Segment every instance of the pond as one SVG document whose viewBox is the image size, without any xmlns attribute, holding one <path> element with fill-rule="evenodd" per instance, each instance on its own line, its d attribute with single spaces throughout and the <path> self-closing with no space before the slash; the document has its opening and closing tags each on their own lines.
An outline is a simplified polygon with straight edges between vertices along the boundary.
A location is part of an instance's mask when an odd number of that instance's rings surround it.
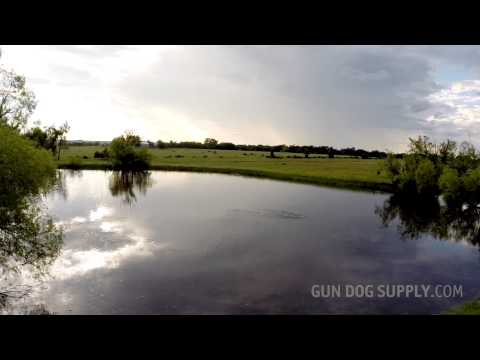
<svg viewBox="0 0 480 360">
<path fill-rule="evenodd" d="M 6 313 L 22 313 L 36 311 L 59 314 L 373 314 L 437 313 L 477 296 L 480 290 L 480 255 L 477 245 L 463 233 L 448 231 L 441 236 L 423 222 L 412 230 L 404 212 L 392 211 L 390 195 L 361 192 L 228 175 L 154 171 L 144 175 L 122 174 L 99 171 L 62 172 L 63 184 L 45 198 L 45 205 L 55 222 L 64 227 L 64 240 L 61 253 L 49 267 L 48 274 L 38 278 L 23 270 L 16 277 L 19 286 L 28 283 L 33 290 L 26 297 L 10 302 L 2 311 Z M 312 297 L 312 288 L 314 284 L 335 285 L 423 284 L 428 285 L 455 284 L 462 285 L 463 297 L 414 298 L 410 297 Z"/>
</svg>

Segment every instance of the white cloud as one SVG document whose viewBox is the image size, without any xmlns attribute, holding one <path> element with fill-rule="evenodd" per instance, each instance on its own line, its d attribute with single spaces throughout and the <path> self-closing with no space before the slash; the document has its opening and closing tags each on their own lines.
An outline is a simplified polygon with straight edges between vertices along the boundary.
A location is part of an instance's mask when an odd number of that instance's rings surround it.
<svg viewBox="0 0 480 360">
<path fill-rule="evenodd" d="M 441 90 L 431 95 L 430 99 L 436 106 L 433 113 L 426 119 L 433 131 L 444 136 L 447 135 L 461 141 L 469 141 L 480 145 L 475 139 L 480 133 L 480 80 L 467 80 L 463 81 L 455 82 L 449 87 Z"/>
</svg>

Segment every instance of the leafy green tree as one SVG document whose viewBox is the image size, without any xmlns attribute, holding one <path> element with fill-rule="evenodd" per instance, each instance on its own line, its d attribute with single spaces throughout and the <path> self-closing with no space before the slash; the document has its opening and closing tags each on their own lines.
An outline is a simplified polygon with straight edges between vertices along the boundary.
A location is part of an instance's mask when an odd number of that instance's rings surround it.
<svg viewBox="0 0 480 360">
<path fill-rule="evenodd" d="M 131 131 L 127 131 L 124 136 L 124 139 L 127 145 L 131 146 L 138 147 L 141 145 L 141 140 L 140 136 L 135 134 Z"/>
<path fill-rule="evenodd" d="M 33 92 L 26 87 L 26 81 L 25 77 L 17 74 L 13 71 L 9 71 L 0 67 L 0 125 L 7 126 L 18 131 L 20 131 L 25 128 L 29 118 L 36 108 L 36 100 Z"/>
<path fill-rule="evenodd" d="M 427 157 L 431 157 L 435 155 L 436 149 L 436 147 L 434 143 L 430 141 L 429 137 L 425 136 L 420 136 L 416 139 L 409 138 L 409 153 L 412 154 L 419 155 Z"/>
<path fill-rule="evenodd" d="M 217 147 L 218 141 L 216 139 L 212 138 L 206 138 L 204 142 L 204 145 L 208 148 L 213 149 Z"/>
<path fill-rule="evenodd" d="M 480 168 L 476 168 L 468 173 L 465 177 L 464 175 L 463 183 L 465 194 L 465 200 L 466 202 L 475 206 L 480 203 Z"/>
<path fill-rule="evenodd" d="M 441 192 L 444 197 L 445 201 L 450 204 L 455 203 L 458 199 L 463 198 L 462 190 L 463 188 L 462 179 L 460 178 L 456 169 L 446 167 L 443 172 L 439 179 L 439 187 Z"/>
<path fill-rule="evenodd" d="M 0 126 L 0 203 L 4 205 L 7 203 L 15 202 L 17 198 L 21 198 L 25 196 L 38 195 L 41 190 L 47 187 L 55 176 L 55 165 L 51 156 L 46 150 L 35 148 L 32 142 L 20 135 L 14 130 L 9 128 Z"/>
<path fill-rule="evenodd" d="M 384 171 L 399 192 L 436 196 L 441 194 L 449 206 L 461 207 L 465 203 L 472 205 L 480 204 L 480 155 L 472 144 L 463 141 L 458 148 L 454 141 L 448 140 L 439 144 L 432 143 L 428 137 L 424 136 L 416 139 L 410 139 L 409 152 L 404 155 L 402 160 L 396 159 L 393 154 L 389 154 L 384 163 Z"/>
<path fill-rule="evenodd" d="M 433 162 L 428 159 L 423 159 L 418 165 L 415 171 L 415 179 L 417 191 L 419 194 L 432 195 L 437 194 L 438 190 L 438 179 L 437 170 Z"/>
<path fill-rule="evenodd" d="M 399 159 L 392 153 L 388 153 L 386 158 L 383 164 L 383 169 L 387 175 L 391 180 L 393 184 L 397 184 L 399 181 L 399 177 L 401 174 L 402 167 L 402 163 L 400 159 Z"/>
<path fill-rule="evenodd" d="M 35 142 L 38 147 L 41 147 L 52 152 L 53 155 L 57 157 L 57 160 L 60 160 L 60 156 L 62 148 L 66 147 L 66 136 L 70 128 L 67 122 L 61 126 L 62 127 L 57 128 L 53 126 L 43 129 L 37 126 L 28 130 L 25 134 L 25 136 Z"/>
<path fill-rule="evenodd" d="M 138 148 L 136 144 L 138 143 L 136 139 L 138 137 L 130 133 L 127 133 L 112 140 L 108 150 L 110 160 L 114 169 L 123 170 L 142 170 L 150 168 L 151 155 L 146 148 Z"/>
<path fill-rule="evenodd" d="M 449 162 L 455 157 L 455 153 L 457 146 L 456 142 L 447 139 L 447 141 L 441 143 L 438 148 L 438 154 L 440 158 L 440 160 L 443 164 L 447 164 Z"/>
<path fill-rule="evenodd" d="M 0 126 L 0 289 L 0 305 L 4 305 L 7 299 L 18 294 L 17 290 L 5 287 L 7 276 L 21 267 L 27 266 L 33 269 L 38 276 L 45 272 L 47 267 L 59 253 L 63 242 L 63 232 L 43 211 L 42 207 L 38 205 L 39 196 L 49 190 L 55 184 L 56 178 L 55 166 L 52 157 L 46 150 L 36 148 L 33 143 L 9 127 Z"/>
</svg>

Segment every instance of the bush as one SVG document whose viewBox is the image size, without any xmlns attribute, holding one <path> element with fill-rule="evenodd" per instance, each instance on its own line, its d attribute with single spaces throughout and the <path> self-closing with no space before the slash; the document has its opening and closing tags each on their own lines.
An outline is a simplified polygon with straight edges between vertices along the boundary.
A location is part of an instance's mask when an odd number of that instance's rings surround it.
<svg viewBox="0 0 480 360">
<path fill-rule="evenodd" d="M 440 190 L 442 193 L 444 198 L 447 203 L 454 203 L 458 199 L 463 198 L 462 189 L 462 181 L 458 174 L 457 170 L 446 167 L 440 177 L 438 182 Z"/>
<path fill-rule="evenodd" d="M 121 170 L 144 170 L 150 168 L 151 155 L 146 148 L 140 148 L 136 146 L 136 143 L 129 141 L 133 136 L 130 134 L 113 139 L 108 151 L 113 168 Z"/>
<path fill-rule="evenodd" d="M 15 131 L 0 125 L 0 209 L 15 203 L 19 198 L 27 196 L 34 196 L 38 194 L 51 184 L 55 177 L 55 165 L 51 153 L 44 149 L 36 148 L 34 143 L 21 136 Z"/>
<path fill-rule="evenodd" d="M 94 156 L 94 158 L 98 158 L 102 159 L 109 158 L 109 155 L 108 148 L 105 148 L 104 150 L 100 152 L 101 151 L 95 151 Z"/>
<path fill-rule="evenodd" d="M 415 172 L 415 179 L 417 191 L 420 194 L 430 195 L 438 193 L 438 180 L 437 171 L 433 163 L 427 159 L 423 159 L 419 164 Z"/>
<path fill-rule="evenodd" d="M 464 178 L 463 182 L 465 194 L 465 198 L 466 202 L 478 204 L 480 201 L 480 170 L 478 167 L 477 169 L 470 171 Z"/>
</svg>

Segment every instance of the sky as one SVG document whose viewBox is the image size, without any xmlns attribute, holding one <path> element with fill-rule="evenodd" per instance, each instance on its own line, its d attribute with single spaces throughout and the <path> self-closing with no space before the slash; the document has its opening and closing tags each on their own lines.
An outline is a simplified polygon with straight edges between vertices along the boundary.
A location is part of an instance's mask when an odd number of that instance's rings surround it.
<svg viewBox="0 0 480 360">
<path fill-rule="evenodd" d="M 277 144 L 322 145 L 396 151 L 405 151 L 410 136 L 426 135 L 437 141 L 450 139 L 480 144 L 480 46 L 203 46 L 124 46 L 119 45 L 97 46 L 24 46 L 0 45 L 2 51 L 1 66 L 26 76 L 28 86 L 35 94 L 39 103 L 31 121 L 39 120 L 45 125 L 60 125 L 66 121 L 71 125 L 69 140 L 110 140 L 128 130 L 136 131 L 144 140 L 202 141 L 208 136 L 220 141 L 248 144 Z"/>
</svg>

